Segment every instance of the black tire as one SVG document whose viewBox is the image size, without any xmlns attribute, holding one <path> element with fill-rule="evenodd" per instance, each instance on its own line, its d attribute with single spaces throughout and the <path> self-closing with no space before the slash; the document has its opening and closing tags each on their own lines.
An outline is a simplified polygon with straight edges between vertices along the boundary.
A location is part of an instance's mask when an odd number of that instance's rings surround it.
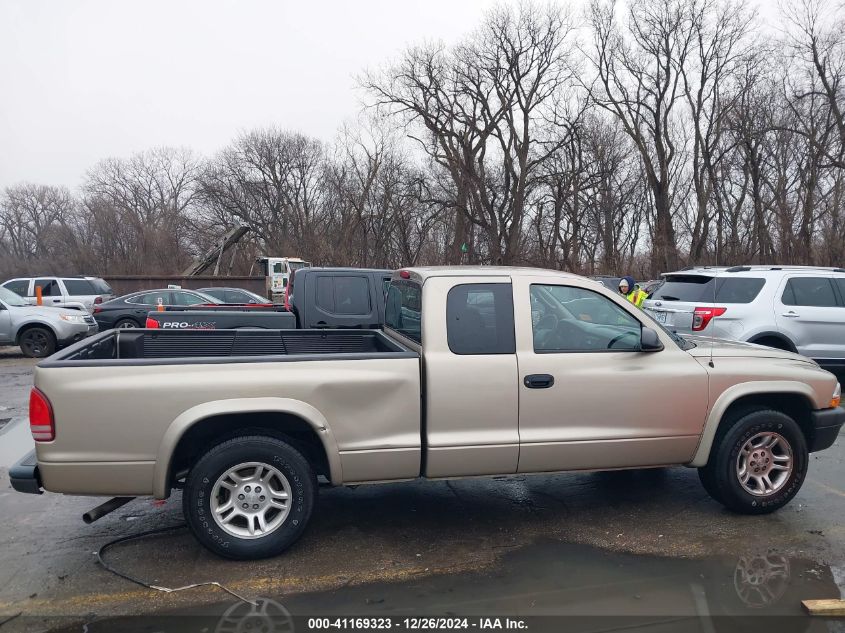
<svg viewBox="0 0 845 633">
<path fill-rule="evenodd" d="M 723 503 L 720 492 L 715 483 L 713 474 L 714 470 L 703 467 L 698 469 L 698 473 L 700 481 L 705 490 L 710 497 L 719 503 Z"/>
<path fill-rule="evenodd" d="M 46 328 L 40 327 L 32 327 L 25 330 L 19 337 L 19 345 L 24 355 L 30 358 L 42 358 L 50 356 L 56 351 L 57 343 L 56 338 L 52 331 Z"/>
<path fill-rule="evenodd" d="M 183 493 L 183 511 L 189 527 L 201 544 L 222 557 L 239 560 L 261 559 L 278 555 L 292 545 L 301 535 L 309 521 L 316 501 L 317 487 L 316 475 L 305 457 L 290 445 L 276 438 L 258 435 L 236 437 L 223 442 L 205 453 L 190 470 Z M 291 490 L 288 514 L 277 527 L 263 536 L 241 537 L 224 529 L 214 517 L 211 504 L 220 502 L 219 498 L 212 499 L 215 486 L 224 474 L 239 465 L 254 462 L 276 469 L 285 479 Z M 235 517 L 240 524 L 230 523 L 231 529 L 245 529 L 247 518 Z"/>
<path fill-rule="evenodd" d="M 139 328 L 142 326 L 139 323 L 133 319 L 129 318 L 120 319 L 114 323 L 113 329 Z"/>
<path fill-rule="evenodd" d="M 760 409 L 745 413 L 716 436 L 707 465 L 700 469 L 700 478 L 705 488 L 712 497 L 733 511 L 745 514 L 763 514 L 772 512 L 784 506 L 797 494 L 806 476 L 808 464 L 808 452 L 805 438 L 798 424 L 790 417 L 780 411 Z M 740 482 L 738 460 L 740 452 L 749 440 L 762 433 L 774 433 L 782 438 L 775 450 L 779 455 L 791 451 L 792 469 L 775 487 L 774 491 L 769 493 L 751 494 Z M 779 461 L 770 454 L 765 457 L 766 463 Z M 767 475 L 773 476 L 771 471 L 767 471 Z"/>
</svg>

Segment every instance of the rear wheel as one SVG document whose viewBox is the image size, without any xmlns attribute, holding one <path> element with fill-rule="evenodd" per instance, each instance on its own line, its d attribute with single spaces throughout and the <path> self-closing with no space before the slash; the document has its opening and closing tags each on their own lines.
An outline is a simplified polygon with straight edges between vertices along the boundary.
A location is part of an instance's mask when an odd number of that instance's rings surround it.
<svg viewBox="0 0 845 633">
<path fill-rule="evenodd" d="M 31 358 L 42 358 L 52 355 L 56 349 L 56 337 L 49 329 L 40 327 L 33 327 L 24 331 L 20 336 L 19 341 L 19 345 L 24 355 Z"/>
<path fill-rule="evenodd" d="M 771 410 L 756 410 L 742 416 L 722 433 L 717 434 L 708 464 L 699 470 L 702 483 L 712 497 L 734 511 L 746 514 L 761 514 L 775 511 L 790 501 L 797 493 L 805 479 L 808 463 L 808 454 L 805 437 L 797 423 L 782 412 Z"/>
<path fill-rule="evenodd" d="M 216 446 L 199 459 L 188 475 L 183 496 L 183 510 L 190 529 L 202 544 L 218 555 L 235 559 L 257 559 L 278 555 L 293 544 L 303 532 L 311 516 L 316 499 L 317 483 L 313 469 L 301 453 L 283 441 L 265 436 L 249 436 L 231 439 Z"/>
<path fill-rule="evenodd" d="M 116 322 L 113 329 L 122 329 L 139 328 L 140 326 L 137 322 L 132 319 L 121 319 Z"/>
</svg>

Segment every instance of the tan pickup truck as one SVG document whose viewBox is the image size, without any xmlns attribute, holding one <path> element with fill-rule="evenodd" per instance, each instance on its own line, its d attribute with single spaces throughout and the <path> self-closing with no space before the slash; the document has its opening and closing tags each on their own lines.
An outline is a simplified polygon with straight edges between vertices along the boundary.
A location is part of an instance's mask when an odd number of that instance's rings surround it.
<svg viewBox="0 0 845 633">
<path fill-rule="evenodd" d="M 184 514 L 197 539 L 219 555 L 244 559 L 276 555 L 292 544 L 304 531 L 313 510 L 320 476 L 334 485 L 575 470 L 598 470 L 680 465 L 698 468 L 703 485 L 712 497 L 737 512 L 760 514 L 782 507 L 797 493 L 807 474 L 808 453 L 832 446 L 845 419 L 836 378 L 806 358 L 768 347 L 677 336 L 595 281 L 555 271 L 492 267 L 410 268 L 395 273 L 388 289 L 385 330 L 194 331 L 122 330 L 104 332 L 52 356 L 37 367 L 29 417 L 37 449 L 9 471 L 13 486 L 20 491 L 88 495 L 168 497 L 172 489 L 182 489 Z"/>
</svg>

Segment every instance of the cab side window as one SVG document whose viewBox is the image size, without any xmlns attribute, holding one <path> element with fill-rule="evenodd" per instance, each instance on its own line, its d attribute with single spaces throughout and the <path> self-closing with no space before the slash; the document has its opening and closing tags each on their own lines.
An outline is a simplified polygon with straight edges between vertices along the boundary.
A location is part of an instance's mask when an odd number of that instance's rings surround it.
<svg viewBox="0 0 845 633">
<path fill-rule="evenodd" d="M 463 355 L 486 354 L 515 354 L 515 342 L 512 285 L 503 283 L 488 283 L 486 284 L 461 284 L 450 289 L 447 298 L 447 337 L 449 348 L 453 353 Z"/>
<path fill-rule="evenodd" d="M 837 301 L 831 279 L 826 277 L 793 277 L 788 280 L 783 293 L 782 299 L 783 305 L 796 306 L 825 307 L 837 307 Z"/>
<path fill-rule="evenodd" d="M 618 351 L 638 351 L 640 347 L 641 325 L 638 320 L 605 296 L 587 289 L 569 286 L 532 284 L 530 292 L 535 353 Z"/>
</svg>

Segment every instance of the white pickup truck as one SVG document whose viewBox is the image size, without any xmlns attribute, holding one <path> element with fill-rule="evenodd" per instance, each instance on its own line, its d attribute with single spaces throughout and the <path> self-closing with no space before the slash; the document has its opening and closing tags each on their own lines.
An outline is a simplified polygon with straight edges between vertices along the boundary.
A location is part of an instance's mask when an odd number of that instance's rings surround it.
<svg viewBox="0 0 845 633">
<path fill-rule="evenodd" d="M 808 453 L 832 446 L 845 419 L 836 378 L 805 357 L 766 347 L 674 335 L 599 282 L 555 271 L 491 267 L 411 268 L 396 272 L 388 288 L 385 331 L 314 330 L 248 331 L 116 330 L 102 333 L 52 356 L 37 367 L 29 417 L 37 449 L 9 471 L 13 487 L 24 492 L 52 491 L 68 494 L 167 497 L 173 488 L 182 488 L 184 514 L 198 541 L 222 556 L 244 559 L 277 555 L 300 537 L 314 509 L 318 475 L 334 485 L 574 470 L 598 470 L 680 465 L 698 468 L 702 482 L 711 496 L 734 511 L 759 515 L 782 507 L 797 493 L 807 474 Z"/>
</svg>

